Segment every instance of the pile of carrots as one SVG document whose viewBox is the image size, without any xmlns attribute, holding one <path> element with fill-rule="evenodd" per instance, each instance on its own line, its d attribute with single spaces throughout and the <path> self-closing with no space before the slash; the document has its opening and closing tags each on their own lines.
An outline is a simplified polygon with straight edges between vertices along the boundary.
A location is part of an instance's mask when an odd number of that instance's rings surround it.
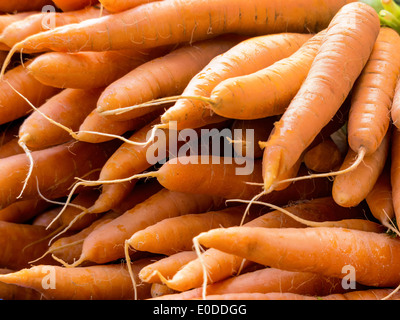
<svg viewBox="0 0 400 320">
<path fill-rule="evenodd" d="M 243 0 L 166 0 L 162 1 L 140 0 L 12 0 L 0 4 L 0 219 L 0 300 L 361 300 L 400 299 L 400 203 L 400 34 L 393 22 L 400 8 L 393 0 L 360 1 L 350 0 Z M 167 155 L 154 165 L 147 156 L 158 141 L 154 133 L 163 132 L 167 141 L 173 134 L 189 140 L 186 129 L 201 134 L 204 130 L 242 130 L 243 136 L 229 140 L 233 155 L 209 154 L 195 153 L 181 154 L 168 142 L 158 152 Z M 232 160 L 240 157 L 253 162 L 252 171 L 244 175 L 236 174 L 242 165 Z M 254 140 L 243 133 L 252 131 Z"/>
</svg>

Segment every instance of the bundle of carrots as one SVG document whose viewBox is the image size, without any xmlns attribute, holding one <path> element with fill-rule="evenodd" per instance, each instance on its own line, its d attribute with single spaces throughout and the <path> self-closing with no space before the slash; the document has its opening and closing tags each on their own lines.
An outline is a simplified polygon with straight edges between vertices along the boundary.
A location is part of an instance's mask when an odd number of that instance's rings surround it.
<svg viewBox="0 0 400 320">
<path fill-rule="evenodd" d="M 287 0 L 283 1 L 169 0 L 160 1 L 142 0 L 18 0 L 0 4 L 0 54 L 2 63 L 0 85 L 0 222 L 2 250 L 0 254 L 0 299 L 9 300 L 318 300 L 357 300 L 400 299 L 400 233 L 397 222 L 400 218 L 400 29 L 393 23 L 400 18 L 400 6 L 391 0 Z M 224 133 L 212 139 L 210 132 Z"/>
</svg>

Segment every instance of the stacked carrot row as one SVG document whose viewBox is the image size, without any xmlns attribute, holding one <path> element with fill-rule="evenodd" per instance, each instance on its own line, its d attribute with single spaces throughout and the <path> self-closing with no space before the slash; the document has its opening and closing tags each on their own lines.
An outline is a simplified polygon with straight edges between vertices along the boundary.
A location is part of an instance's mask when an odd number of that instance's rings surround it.
<svg viewBox="0 0 400 320">
<path fill-rule="evenodd" d="M 0 50 L 2 62 L 0 86 L 0 258 L 0 299 L 100 300 L 144 299 L 240 299 L 277 300 L 398 299 L 400 242 L 397 223 L 400 213 L 400 111 L 400 35 L 388 25 L 382 25 L 376 9 L 362 2 L 347 0 L 306 1 L 238 1 L 227 4 L 225 0 L 154 1 L 86 0 L 29 0 L 0 4 Z M 244 135 L 224 137 L 233 153 L 221 155 L 219 143 L 202 139 L 207 131 L 240 132 Z M 190 148 L 187 140 L 199 142 Z M 202 147 L 214 150 L 204 155 Z M 243 175 L 244 164 L 252 165 Z"/>
</svg>

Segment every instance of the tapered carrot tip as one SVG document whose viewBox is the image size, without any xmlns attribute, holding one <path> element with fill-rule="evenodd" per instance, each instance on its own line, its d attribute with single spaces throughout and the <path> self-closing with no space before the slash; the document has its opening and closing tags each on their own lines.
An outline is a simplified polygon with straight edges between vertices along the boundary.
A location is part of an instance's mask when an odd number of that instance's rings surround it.
<svg viewBox="0 0 400 320">
<path fill-rule="evenodd" d="M 274 185 L 277 181 L 281 167 L 281 162 L 283 153 L 281 148 L 277 148 L 266 148 L 264 149 L 262 169 L 264 188 L 265 191 L 268 192 L 274 188 Z M 260 148 L 264 148 L 263 142 L 260 142 Z"/>
<path fill-rule="evenodd" d="M 30 285 L 28 285 L 34 281 L 31 277 L 32 272 L 28 269 L 21 269 L 21 270 L 14 272 L 0 275 L 0 282 L 2 282 L 8 284 L 12 284 L 21 286 L 26 287 L 30 287 Z"/>
</svg>

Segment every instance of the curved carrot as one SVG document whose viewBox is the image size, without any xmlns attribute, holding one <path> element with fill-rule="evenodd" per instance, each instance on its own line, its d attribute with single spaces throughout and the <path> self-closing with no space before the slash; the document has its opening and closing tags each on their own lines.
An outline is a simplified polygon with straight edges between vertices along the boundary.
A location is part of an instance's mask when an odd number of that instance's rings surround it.
<svg viewBox="0 0 400 320">
<path fill-rule="evenodd" d="M 221 34 L 238 33 L 249 35 L 255 35 L 285 32 L 296 32 L 303 33 L 319 31 L 327 26 L 334 15 L 341 7 L 353 0 L 343 0 L 339 1 L 325 0 L 315 5 L 310 5 L 309 1 L 286 1 L 284 5 L 278 3 L 259 0 L 234 2 L 227 6 L 225 0 L 200 1 L 196 0 L 184 1 L 174 0 L 153 2 L 122 12 L 95 19 L 89 23 L 85 22 L 61 27 L 29 37 L 12 48 L 12 52 L 23 50 L 34 50 L 38 52 L 49 51 L 99 51 L 137 47 L 155 47 L 185 42 L 189 43 L 214 37 Z M 73 42 L 65 40 L 75 38 Z"/>
<path fill-rule="evenodd" d="M 151 2 L 157 1 L 159 0 L 100 0 L 100 2 L 104 7 L 106 10 L 113 13 L 120 12 L 137 7 L 137 6 Z"/>
<path fill-rule="evenodd" d="M 39 300 L 44 299 L 40 293 L 35 290 L 28 288 L 21 287 L 16 285 L 7 284 L 3 283 L 0 282 L 0 298 L 3 300 Z M 0 269 L 0 274 L 5 274 L 9 273 L 14 272 L 14 270 L 6 269 Z"/>
<path fill-rule="evenodd" d="M 289 56 L 280 60 L 265 68 L 261 68 L 255 72 L 246 75 L 228 78 L 217 85 L 211 92 L 209 108 L 217 114 L 224 117 L 247 120 L 261 118 L 283 114 L 290 102 L 296 94 L 307 75 L 314 59 L 325 35 L 327 31 L 323 30 L 303 44 L 299 49 Z"/>
<path fill-rule="evenodd" d="M 2 80 L 0 80 L 0 124 L 2 124 L 22 117 L 28 114 L 31 110 L 30 105 L 17 93 L 13 90 L 16 90 L 32 103 L 36 106 L 43 104 L 47 99 L 59 92 L 59 89 L 44 85 L 39 82 L 27 72 L 23 65 L 20 65 L 7 72 Z M 29 61 L 24 65 L 29 65 Z"/>
<path fill-rule="evenodd" d="M 78 52 L 74 53 L 56 52 L 50 52 L 37 56 L 27 68 L 31 75 L 39 81 L 44 84 L 59 88 L 68 88 L 83 89 L 104 88 L 124 75 L 131 70 L 156 57 L 164 51 L 161 48 L 156 50 L 116 50 L 97 52 Z"/>
<path fill-rule="evenodd" d="M 400 169 L 399 171 L 400 165 L 400 133 L 398 127 L 394 127 L 392 132 L 391 151 L 391 170 L 390 174 L 392 190 L 392 196 L 395 215 L 396 221 L 400 221 L 400 204 L 399 200 L 400 190 Z"/>
<path fill-rule="evenodd" d="M 352 103 L 349 114 L 348 125 L 348 142 L 351 149 L 358 153 L 364 147 L 366 155 L 370 155 L 376 151 L 380 145 L 389 128 L 390 122 L 389 116 L 396 84 L 400 71 L 400 36 L 395 30 L 385 27 L 381 27 L 370 57 L 354 86 L 352 92 Z"/>
<path fill-rule="evenodd" d="M 170 121 L 176 121 L 178 129 L 191 128 L 195 128 L 210 123 L 221 121 L 224 117 L 219 116 L 209 109 L 207 101 L 203 101 L 200 99 L 191 99 L 190 97 L 198 97 L 209 98 L 212 91 L 219 83 L 226 79 L 251 73 L 268 66 L 279 60 L 287 57 L 300 48 L 312 35 L 308 34 L 285 33 L 281 33 L 249 38 L 241 42 L 229 50 L 213 59 L 194 77 L 191 80 L 176 103 L 164 113 L 161 119 L 162 123 L 167 126 Z M 189 97 L 185 100 L 185 96 Z"/>
<path fill-rule="evenodd" d="M 353 170 L 337 176 L 334 181 L 332 189 L 332 196 L 339 205 L 344 206 L 353 206 L 357 205 L 367 197 L 369 193 L 373 188 L 385 165 L 387 157 L 389 153 L 390 141 L 390 134 L 387 133 L 377 150 L 372 154 L 365 156 L 363 162 L 361 163 Z M 350 149 L 349 149 L 340 169 L 344 169 L 350 167 L 357 157 L 357 153 Z"/>
<path fill-rule="evenodd" d="M 358 76 L 367 62 L 380 29 L 379 17 L 373 8 L 361 2 L 356 2 L 344 5 L 331 21 L 324 39 L 313 62 L 309 72 L 300 89 L 289 105 L 279 122 L 275 125 L 274 132 L 266 142 L 262 142 L 261 146 L 265 148 L 264 153 L 264 169 L 263 174 L 265 191 L 273 190 L 276 180 L 298 160 L 304 150 L 313 140 L 318 133 L 332 118 L 345 100 Z M 322 103 L 325 108 L 318 108 Z"/>
<path fill-rule="evenodd" d="M 0 275 L 0 281 L 5 283 L 14 284 L 25 287 L 31 288 L 40 291 L 48 300 L 133 300 L 135 296 L 135 292 L 131 282 L 129 273 L 125 264 L 109 264 L 84 267 L 71 268 L 67 268 L 56 266 L 40 265 L 3 275 Z M 151 285 L 138 281 L 137 292 L 136 299 L 146 299 L 151 297 L 150 290 Z M 140 269 L 151 261 L 150 259 L 143 259 L 131 263 L 136 275 Z M 43 287 L 43 283 L 48 279 L 48 285 Z"/>
<path fill-rule="evenodd" d="M 89 114 L 95 109 L 97 100 L 101 93 L 99 89 L 88 90 L 74 89 L 65 89 L 48 100 L 29 115 L 20 126 L 19 134 L 20 140 L 30 149 L 46 148 L 70 141 L 71 137 L 68 132 L 50 122 L 42 116 L 42 112 L 55 121 L 69 128 L 74 131 L 78 130 L 80 126 Z"/>
<path fill-rule="evenodd" d="M 245 261 L 240 257 L 211 248 L 201 254 L 201 259 L 198 258 L 188 263 L 179 271 L 172 278 L 168 278 L 167 285 L 173 289 L 180 291 L 184 291 L 201 286 L 203 282 L 203 263 L 207 266 L 208 278 L 208 284 L 220 281 L 238 273 L 242 268 L 247 266 L 253 262 Z M 286 207 L 286 209 L 300 217 L 308 220 L 317 221 L 331 221 L 354 218 L 359 218 L 363 216 L 363 212 L 358 208 L 344 208 L 337 205 L 331 197 L 318 198 L 317 195 L 314 200 L 296 204 Z M 242 226 L 253 227 L 276 228 L 303 228 L 305 225 L 284 214 L 280 211 L 272 211 L 250 221 Z M 314 198 L 313 196 L 308 198 Z"/>
<path fill-rule="evenodd" d="M 82 9 L 86 7 L 94 5 L 98 3 L 98 0 L 53 0 L 54 4 L 63 11 L 69 11 Z"/>
<path fill-rule="evenodd" d="M 3 31 L 0 37 L 0 41 L 11 48 L 17 43 L 25 39 L 26 37 L 57 27 L 74 23 L 78 23 L 90 19 L 99 17 L 100 9 L 93 7 L 89 7 L 82 10 L 75 11 L 66 13 L 67 12 L 55 12 L 51 19 L 53 19 L 55 25 L 46 26 L 45 22 L 48 14 L 47 12 L 32 14 L 21 20 L 15 22 L 6 27 Z"/>
<path fill-rule="evenodd" d="M 160 109 L 160 106 L 135 109 L 126 112 L 127 107 L 134 106 L 141 103 L 163 97 L 181 94 L 192 78 L 199 72 L 216 56 L 226 51 L 246 37 L 229 35 L 218 37 L 214 39 L 202 41 L 191 45 L 184 46 L 172 51 L 166 55 L 150 61 L 136 68 L 107 87 L 102 94 L 98 102 L 97 111 L 102 115 L 114 120 L 126 120 L 134 118 L 153 109 Z M 122 109 L 124 112 L 117 112 Z M 180 67 L 185 64 L 185 68 Z"/>
<path fill-rule="evenodd" d="M 30 219 L 31 219 L 43 212 L 51 206 L 51 204 L 45 200 L 41 199 L 33 199 L 29 200 L 18 201 L 13 203 L 5 208 L 0 210 L 0 221 L 5 221 L 15 223 L 28 223 Z"/>
</svg>

